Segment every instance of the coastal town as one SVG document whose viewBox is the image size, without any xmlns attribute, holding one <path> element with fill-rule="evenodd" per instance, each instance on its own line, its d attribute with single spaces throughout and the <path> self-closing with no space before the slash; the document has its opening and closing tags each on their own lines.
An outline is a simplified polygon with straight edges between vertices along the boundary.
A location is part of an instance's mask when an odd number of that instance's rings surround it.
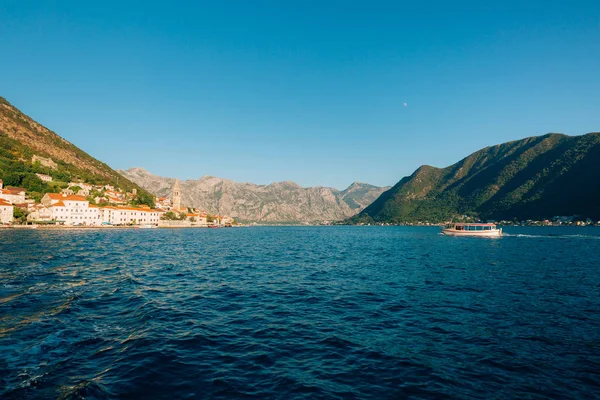
<svg viewBox="0 0 600 400">
<path fill-rule="evenodd" d="M 0 178 L 0 226 L 24 227 L 94 227 L 179 228 L 190 227 L 207 228 L 230 227 L 237 225 L 235 219 L 228 216 L 212 215 L 200 209 L 182 206 L 180 184 L 176 178 L 171 197 L 154 197 L 155 208 L 142 204 L 136 204 L 137 191 L 126 192 L 111 185 L 94 185 L 80 181 L 68 183 L 68 187 L 57 193 L 46 193 L 39 202 L 28 196 L 26 189 L 21 187 L 5 186 Z M 491 221 L 502 226 L 600 226 L 600 222 L 571 216 L 557 216 L 550 219 L 540 221 L 534 220 L 517 220 Z M 436 222 L 427 221 L 423 222 L 408 222 L 400 224 L 386 223 L 358 223 L 358 225 L 373 225 L 388 226 L 395 225 L 418 226 L 438 226 Z M 52 166 L 52 160 L 34 156 L 33 161 L 42 162 L 48 166 Z M 36 174 L 43 182 L 51 182 L 53 177 L 43 174 Z M 342 222 L 328 221 L 321 225 L 336 225 Z M 478 222 L 464 215 L 463 221 Z"/>
<path fill-rule="evenodd" d="M 234 226 L 235 222 L 233 218 L 226 216 L 212 215 L 200 209 L 182 206 L 179 181 L 176 180 L 171 197 L 154 198 L 155 208 L 137 202 L 137 191 L 126 192 L 111 185 L 94 185 L 79 181 L 69 182 L 67 187 L 56 193 L 45 193 L 39 202 L 29 196 L 26 189 L 21 187 L 5 186 L 0 176 L 0 222 L 1 226 L 58 227 L 135 227 L 142 228 L 165 227 L 203 227 L 210 228 Z M 52 168 L 53 160 L 34 156 L 33 162 L 42 162 Z M 43 174 L 35 174 L 44 182 L 52 182 L 52 176 Z"/>
<path fill-rule="evenodd" d="M 80 177 L 64 179 L 64 174 L 57 173 L 58 164 L 50 158 L 34 155 L 29 159 L 34 170 L 28 173 L 39 185 L 33 185 L 29 182 L 30 193 L 25 187 L 6 185 L 0 175 L 0 227 L 62 227 L 66 228 L 79 227 L 88 227 L 183 228 L 213 228 L 239 226 L 233 217 L 219 215 L 212 215 L 201 209 L 182 205 L 180 182 L 176 178 L 169 197 L 155 197 L 144 191 L 138 193 L 138 189 L 123 190 L 115 185 L 91 183 Z M 600 222 L 581 216 L 556 216 L 545 220 L 517 220 L 487 221 L 502 226 L 600 226 Z M 435 226 L 445 221 L 430 221 L 379 222 L 368 218 L 356 221 L 355 225 L 380 225 Z M 455 222 L 482 222 L 473 214 L 456 215 Z M 313 224 L 324 225 L 334 225 L 347 224 L 347 221 L 324 220 Z M 8 174 L 4 177 L 8 183 L 16 184 L 20 183 Z M 36 191 L 41 186 L 46 189 Z"/>
</svg>

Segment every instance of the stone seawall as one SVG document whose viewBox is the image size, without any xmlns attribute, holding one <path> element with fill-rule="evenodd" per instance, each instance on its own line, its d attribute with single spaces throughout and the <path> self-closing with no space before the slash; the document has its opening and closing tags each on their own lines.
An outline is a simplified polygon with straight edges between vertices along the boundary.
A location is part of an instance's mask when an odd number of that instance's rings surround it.
<svg viewBox="0 0 600 400">
<path fill-rule="evenodd" d="M 176 228 L 189 227 L 206 228 L 209 227 L 205 224 L 201 224 L 197 222 L 192 222 L 185 220 L 159 220 L 158 227 L 163 228 Z"/>
</svg>

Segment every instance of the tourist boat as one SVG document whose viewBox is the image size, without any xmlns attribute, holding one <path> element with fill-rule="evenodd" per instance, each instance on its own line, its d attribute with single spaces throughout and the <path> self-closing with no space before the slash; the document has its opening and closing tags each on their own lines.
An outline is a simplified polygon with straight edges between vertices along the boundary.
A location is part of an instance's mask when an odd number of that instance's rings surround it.
<svg viewBox="0 0 600 400">
<path fill-rule="evenodd" d="M 497 228 L 495 224 L 489 223 L 451 223 L 442 227 L 442 234 L 450 236 L 470 236 L 493 237 L 497 237 L 502 235 L 502 228 Z"/>
<path fill-rule="evenodd" d="M 148 229 L 157 228 L 157 226 L 156 225 L 148 224 L 143 224 L 138 226 L 139 229 Z"/>
</svg>

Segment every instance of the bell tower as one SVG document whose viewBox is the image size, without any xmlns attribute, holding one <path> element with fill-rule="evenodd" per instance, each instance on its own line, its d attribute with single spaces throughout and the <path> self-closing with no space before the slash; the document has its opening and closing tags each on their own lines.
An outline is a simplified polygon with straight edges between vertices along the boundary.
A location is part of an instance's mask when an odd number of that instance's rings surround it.
<svg viewBox="0 0 600 400">
<path fill-rule="evenodd" d="M 179 210 L 181 207 L 180 187 L 178 178 L 177 180 L 176 178 L 175 181 L 173 189 L 172 202 L 172 206 L 175 210 Z"/>
</svg>

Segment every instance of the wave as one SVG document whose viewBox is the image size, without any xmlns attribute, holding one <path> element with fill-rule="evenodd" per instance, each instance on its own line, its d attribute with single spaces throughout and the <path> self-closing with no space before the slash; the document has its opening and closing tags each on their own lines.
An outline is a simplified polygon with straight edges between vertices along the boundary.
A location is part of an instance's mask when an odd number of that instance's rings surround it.
<svg viewBox="0 0 600 400">
<path fill-rule="evenodd" d="M 535 238 L 558 239 L 587 239 L 600 240 L 600 235 L 591 235 L 575 234 L 571 235 L 565 234 L 526 234 L 504 233 L 503 236 L 506 237 L 531 238 Z"/>
</svg>

